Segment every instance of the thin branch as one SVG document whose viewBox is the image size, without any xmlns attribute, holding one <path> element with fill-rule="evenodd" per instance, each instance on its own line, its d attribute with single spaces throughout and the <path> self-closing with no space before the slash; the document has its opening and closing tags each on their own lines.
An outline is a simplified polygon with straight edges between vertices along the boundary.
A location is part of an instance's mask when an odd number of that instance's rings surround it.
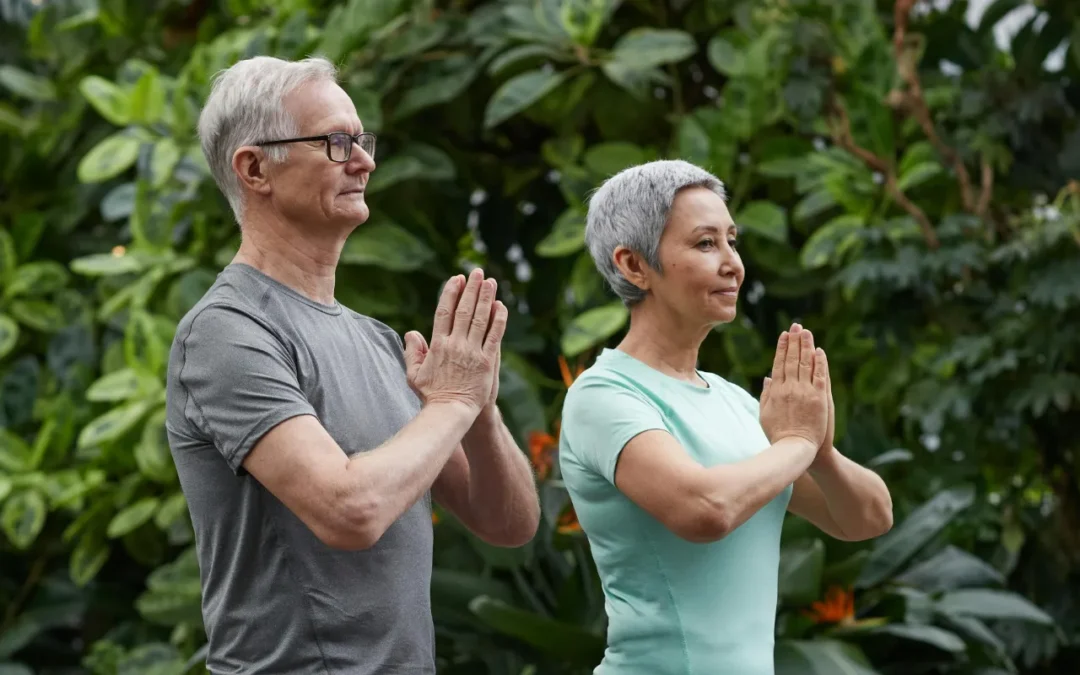
<svg viewBox="0 0 1080 675">
<path fill-rule="evenodd" d="M 982 218 L 987 217 L 992 196 L 994 180 L 994 173 L 992 165 L 984 154 L 981 160 L 981 189 L 979 198 L 975 213 Z"/>
<path fill-rule="evenodd" d="M 861 160 L 870 168 L 881 173 L 886 177 L 884 183 L 888 193 L 897 204 L 916 220 L 920 227 L 927 246 L 933 250 L 939 248 L 939 242 L 932 224 L 923 210 L 906 196 L 899 186 L 894 166 L 869 150 L 861 147 L 855 142 L 851 130 L 850 119 L 844 106 L 835 96 L 831 102 L 833 113 L 830 128 L 834 142 L 840 147 Z"/>
<path fill-rule="evenodd" d="M 894 6 L 894 26 L 893 46 L 899 74 L 908 86 L 907 102 L 918 123 L 931 143 L 942 157 L 953 167 L 960 187 L 962 204 L 965 210 L 972 213 L 982 213 L 978 210 L 970 176 L 962 159 L 956 151 L 942 140 L 935 128 L 930 111 L 924 97 L 914 53 L 907 38 L 907 30 L 910 11 L 917 0 L 897 0 Z"/>
</svg>

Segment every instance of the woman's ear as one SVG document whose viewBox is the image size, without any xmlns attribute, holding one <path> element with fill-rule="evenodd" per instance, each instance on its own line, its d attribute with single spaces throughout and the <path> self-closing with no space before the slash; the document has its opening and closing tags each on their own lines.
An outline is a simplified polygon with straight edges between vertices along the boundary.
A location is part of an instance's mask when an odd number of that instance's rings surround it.
<svg viewBox="0 0 1080 675">
<path fill-rule="evenodd" d="M 271 187 L 265 170 L 267 163 L 267 158 L 261 149 L 255 146 L 242 146 L 235 151 L 232 160 L 232 167 L 241 182 L 247 189 L 260 194 L 269 194 Z"/>
<path fill-rule="evenodd" d="M 624 246 L 618 246 L 613 253 L 613 262 L 625 279 L 643 291 L 648 291 L 650 287 L 648 271 L 648 266 L 636 252 Z"/>
</svg>

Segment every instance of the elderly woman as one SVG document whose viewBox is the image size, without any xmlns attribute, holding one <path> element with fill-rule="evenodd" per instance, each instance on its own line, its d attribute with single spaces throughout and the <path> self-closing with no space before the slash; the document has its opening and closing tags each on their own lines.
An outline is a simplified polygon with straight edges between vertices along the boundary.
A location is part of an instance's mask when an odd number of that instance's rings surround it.
<svg viewBox="0 0 1080 675">
<path fill-rule="evenodd" d="M 768 675 L 772 673 L 781 526 L 787 511 L 805 518 L 834 538 L 856 541 L 880 535 L 892 527 L 891 499 L 881 478 L 844 457 L 832 445 L 832 402 L 826 358 L 809 331 L 796 324 L 779 337 L 774 364 L 760 402 L 720 376 L 696 368 L 701 343 L 716 325 L 734 320 L 745 269 L 736 250 L 737 229 L 726 207 L 722 182 L 707 172 L 683 161 L 657 161 L 625 170 L 609 179 L 590 200 L 585 240 L 600 272 L 630 309 L 629 333 L 615 349 L 605 349 L 569 390 L 563 409 L 560 454 L 561 470 L 602 579 L 608 619 L 608 648 L 595 674 Z"/>
</svg>

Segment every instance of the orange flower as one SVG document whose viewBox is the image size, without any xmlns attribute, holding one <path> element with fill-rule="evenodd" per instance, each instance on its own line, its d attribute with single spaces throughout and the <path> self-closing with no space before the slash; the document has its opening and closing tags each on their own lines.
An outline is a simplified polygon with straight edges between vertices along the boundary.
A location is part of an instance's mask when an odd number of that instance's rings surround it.
<svg viewBox="0 0 1080 675">
<path fill-rule="evenodd" d="M 432 510 L 431 516 L 432 524 L 434 525 L 439 523 L 440 519 L 440 518 L 437 512 L 433 511 Z"/>
<path fill-rule="evenodd" d="M 852 591 L 834 586 L 827 591 L 825 600 L 812 603 L 810 610 L 804 610 L 804 614 L 813 619 L 815 623 L 834 623 L 844 625 L 851 625 L 854 620 L 854 596 Z"/>
<path fill-rule="evenodd" d="M 550 473 L 554 460 L 554 454 L 558 446 L 558 441 L 556 437 L 541 431 L 532 431 L 529 435 L 529 453 L 532 465 L 539 479 L 544 481 Z"/>
<path fill-rule="evenodd" d="M 560 355 L 558 361 L 563 381 L 566 387 L 569 388 L 580 374 L 584 372 L 585 366 L 580 360 L 573 375 L 571 374 L 569 366 L 564 356 Z"/>
<path fill-rule="evenodd" d="M 561 534 L 572 534 L 582 532 L 582 529 L 572 505 L 568 505 L 559 518 L 557 522 L 557 532 Z"/>
</svg>

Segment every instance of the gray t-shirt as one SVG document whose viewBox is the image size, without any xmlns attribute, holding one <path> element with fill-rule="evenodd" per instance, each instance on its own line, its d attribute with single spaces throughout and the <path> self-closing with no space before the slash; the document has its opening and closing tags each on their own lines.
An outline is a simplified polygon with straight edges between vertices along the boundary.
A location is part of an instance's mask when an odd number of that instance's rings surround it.
<svg viewBox="0 0 1080 675">
<path fill-rule="evenodd" d="M 410 508 L 366 551 L 341 551 L 323 544 L 302 521 L 241 467 L 244 459 L 267 430 L 296 415 L 315 415 L 347 455 L 374 449 L 395 435 L 420 409 L 419 400 L 407 385 L 402 341 L 388 326 L 342 307 L 319 304 L 249 266 L 235 263 L 226 267 L 199 303 L 180 321 L 172 347 L 167 378 L 167 429 L 171 450 L 193 522 L 202 584 L 202 610 L 209 643 L 208 668 L 214 675 L 260 673 L 379 675 L 434 674 L 434 635 L 430 604 L 432 533 L 430 493 Z"/>
</svg>

